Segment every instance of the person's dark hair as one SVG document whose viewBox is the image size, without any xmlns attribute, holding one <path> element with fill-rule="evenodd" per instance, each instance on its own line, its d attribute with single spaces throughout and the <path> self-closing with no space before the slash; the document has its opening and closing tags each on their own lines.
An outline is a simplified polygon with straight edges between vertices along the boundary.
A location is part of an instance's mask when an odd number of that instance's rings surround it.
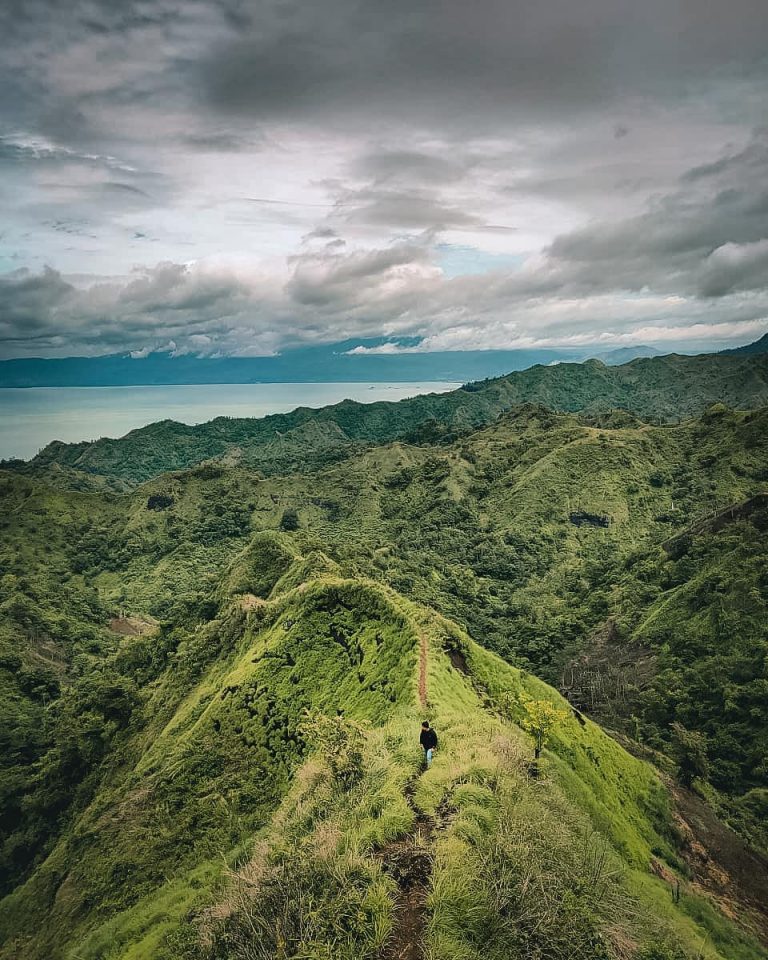
<svg viewBox="0 0 768 960">
<path fill-rule="evenodd" d="M 426 720 L 422 722 L 422 727 L 426 729 L 428 729 L 430 726 L 429 721 Z"/>
</svg>

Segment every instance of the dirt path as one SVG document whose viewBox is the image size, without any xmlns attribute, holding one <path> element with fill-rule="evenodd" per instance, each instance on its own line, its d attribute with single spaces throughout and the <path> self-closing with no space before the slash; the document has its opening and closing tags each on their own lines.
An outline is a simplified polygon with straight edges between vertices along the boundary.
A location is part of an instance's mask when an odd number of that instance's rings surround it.
<svg viewBox="0 0 768 960">
<path fill-rule="evenodd" d="M 424 939 L 427 917 L 426 903 L 432 874 L 432 861 L 431 840 L 435 825 L 433 819 L 417 809 L 413 799 L 418 775 L 405 786 L 405 796 L 415 815 L 415 821 L 412 829 L 407 835 L 386 845 L 378 853 L 385 873 L 392 877 L 398 885 L 399 892 L 394 911 L 394 928 L 381 956 L 383 960 L 424 960 Z"/>
<path fill-rule="evenodd" d="M 435 826 L 434 819 L 419 810 L 414 801 L 416 785 L 423 770 L 408 781 L 404 789 L 404 795 L 414 815 L 414 824 L 406 835 L 385 845 L 376 854 L 381 861 L 384 872 L 394 880 L 399 888 L 394 910 L 394 927 L 381 955 L 381 960 L 424 960 L 424 940 L 427 918 L 427 901 L 432 875 L 432 836 Z M 423 708 L 427 707 L 427 669 L 428 647 L 426 635 L 422 632 L 420 636 L 418 688 L 419 705 Z"/>
<path fill-rule="evenodd" d="M 422 632 L 420 638 L 419 669 L 419 676 L 418 689 L 419 703 L 422 708 L 427 706 L 427 642 L 426 635 Z"/>
</svg>

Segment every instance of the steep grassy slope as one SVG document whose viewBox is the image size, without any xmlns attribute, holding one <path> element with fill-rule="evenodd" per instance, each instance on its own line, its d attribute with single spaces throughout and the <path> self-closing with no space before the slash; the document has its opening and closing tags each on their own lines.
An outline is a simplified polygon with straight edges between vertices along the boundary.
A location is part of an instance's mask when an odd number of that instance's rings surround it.
<svg viewBox="0 0 768 960">
<path fill-rule="evenodd" d="M 125 637 L 103 667 L 135 684 L 140 694 L 127 724 L 93 771 L 93 795 L 69 813 L 55 847 L 24 884 L 0 902 L 0 956 L 17 960 L 179 960 L 260 957 L 374 958 L 410 929 L 399 898 L 414 862 L 421 864 L 425 901 L 414 906 L 428 955 L 436 960 L 489 957 L 693 957 L 732 960 L 766 957 L 751 928 L 762 921 L 743 905 L 737 925 L 686 875 L 667 791 L 650 766 L 630 756 L 591 722 L 575 717 L 552 689 L 479 648 L 458 627 L 376 583 L 321 573 L 294 586 L 290 581 L 323 560 L 294 557 L 280 538 L 261 537 L 231 567 L 232 584 L 255 578 L 267 599 L 222 590 L 218 614 L 200 629 Z M 563 713 L 534 778 L 531 774 L 531 742 L 521 729 L 527 697 L 550 702 Z M 440 732 L 441 746 L 432 769 L 419 777 L 418 723 L 425 709 Z M 319 711 L 332 733 L 313 754 L 313 727 L 302 723 L 305 709 Z"/>
<path fill-rule="evenodd" d="M 594 359 L 585 363 L 535 367 L 500 378 L 474 384 L 448 394 L 421 396 L 396 403 L 359 404 L 348 401 L 318 410 L 300 408 L 290 413 L 256 420 L 221 418 L 194 427 L 166 420 L 132 432 L 120 440 L 102 439 L 92 443 L 68 444 L 53 442 L 30 462 L 36 470 L 54 465 L 108 478 L 117 484 L 137 484 L 165 471 L 183 469 L 210 458 L 232 457 L 265 473 L 272 474 L 317 467 L 354 454 L 361 446 L 403 439 L 430 443 L 489 422 L 519 403 L 536 403 L 561 411 L 603 412 L 619 407 L 647 419 L 672 420 L 699 413 L 716 401 L 740 409 L 751 409 L 768 404 L 768 354 L 719 354 L 694 357 L 670 356 L 641 359 L 611 368 Z"/>
<path fill-rule="evenodd" d="M 29 880 L 3 902 L 0 923 L 7 956 L 65 956 L 102 917 L 128 910 L 171 878 L 183 878 L 199 869 L 209 875 L 221 869 L 208 862 L 242 842 L 267 822 L 269 814 L 285 791 L 304 748 L 301 725 L 305 708 L 335 712 L 381 724 L 412 687 L 414 636 L 385 594 L 357 582 L 323 580 L 302 585 L 268 605 L 249 598 L 226 602 L 220 615 L 203 629 L 175 636 L 172 648 L 162 636 L 126 637 L 104 668 L 142 687 L 127 726 L 95 773 L 93 795 L 72 811 L 56 847 Z"/>
<path fill-rule="evenodd" d="M 5 474 L 7 513 L 0 519 L 5 658 L 0 664 L 0 678 L 5 685 L 4 872 L 14 879 L 47 850 L 67 809 L 85 802 L 93 789 L 89 772 L 124 734 L 144 681 L 154 677 L 171 651 L 215 618 L 222 595 L 241 589 L 264 599 L 279 579 L 284 590 L 316 572 L 373 578 L 457 621 L 479 643 L 567 689 L 582 707 L 656 748 L 671 754 L 670 720 L 707 735 L 711 782 L 730 795 L 728 817 L 763 845 L 765 710 L 766 549 L 759 512 L 716 530 L 705 520 L 725 504 L 745 501 L 765 490 L 768 477 L 768 414 L 712 409 L 701 419 L 675 426 L 650 427 L 623 413 L 589 418 L 525 407 L 447 446 L 389 445 L 311 474 L 263 480 L 245 468 L 206 465 L 156 479 L 130 496 L 63 491 L 14 474 Z M 102 665 L 119 640 L 104 624 L 122 612 L 164 624 L 155 640 L 138 637 L 130 649 L 146 649 L 147 663 L 134 686 Z M 676 544 L 673 558 L 662 545 Z"/>
<path fill-rule="evenodd" d="M 627 606 L 618 627 L 631 648 L 650 651 L 656 664 L 652 675 L 631 697 L 629 702 L 612 703 L 609 698 L 598 713 L 608 715 L 612 708 L 622 717 L 633 714 L 639 722 L 635 732 L 662 749 L 670 745 L 669 728 L 674 721 L 706 735 L 710 779 L 720 790 L 729 791 L 737 783 L 745 795 L 735 812 L 749 808 L 764 825 L 768 814 L 768 794 L 765 789 L 768 772 L 768 682 L 765 671 L 768 654 L 768 497 L 757 498 L 747 517 L 731 522 L 716 531 L 701 530 L 673 543 L 674 555 L 656 566 L 657 597 L 630 612 Z"/>
</svg>

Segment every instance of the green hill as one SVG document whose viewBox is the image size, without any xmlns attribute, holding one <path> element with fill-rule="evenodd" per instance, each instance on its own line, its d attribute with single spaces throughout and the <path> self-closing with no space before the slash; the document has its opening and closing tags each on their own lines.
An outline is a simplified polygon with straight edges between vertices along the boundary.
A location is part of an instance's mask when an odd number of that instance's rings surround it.
<svg viewBox="0 0 768 960">
<path fill-rule="evenodd" d="M 431 436 L 365 448 L 339 462 L 266 478 L 241 459 L 163 474 L 126 493 L 50 481 L 53 474 L 1 473 L 0 560 L 0 957 L 129 960 L 276 957 L 390 957 L 407 948 L 429 958 L 747 958 L 768 956 L 766 802 L 768 614 L 768 410 L 734 412 L 720 406 L 679 424 L 648 425 L 627 412 L 574 414 L 527 405 L 435 445 Z M 424 714 L 434 722 L 442 744 L 432 769 L 421 775 L 416 737 Z M 554 725 L 538 766 L 529 730 L 538 700 L 552 705 Z"/>
<path fill-rule="evenodd" d="M 456 626 L 379 585 L 322 575 L 263 601 L 244 594 L 224 601 L 215 619 L 177 642 L 160 671 L 152 660 L 159 639 L 124 638 L 102 666 L 127 680 L 144 679 L 125 725 L 95 775 L 92 795 L 75 810 L 51 851 L 26 882 L 0 903 L 1 957 L 98 958 L 376 957 L 418 933 L 430 957 L 665 957 L 743 958 L 767 956 L 754 936 L 758 919 L 745 904 L 738 923 L 727 918 L 713 893 L 690 879 L 671 797 L 655 770 L 632 757 L 590 721 L 575 716 L 554 690 L 477 647 Z M 558 722 L 534 774 L 530 737 L 522 730 L 531 702 L 551 704 Z M 425 712 L 440 732 L 441 747 L 431 770 L 420 773 L 415 733 Z M 314 711 L 315 721 L 303 724 L 304 710 Z"/>
<path fill-rule="evenodd" d="M 395 403 L 385 402 L 363 404 L 347 401 L 317 410 L 305 408 L 260 419 L 219 418 L 194 427 L 165 420 L 134 431 L 123 438 L 71 444 L 52 442 L 31 461 L 36 471 L 57 467 L 107 477 L 119 487 L 140 483 L 163 472 L 188 468 L 207 459 L 232 459 L 270 475 L 314 468 L 348 457 L 368 445 L 395 441 L 438 442 L 488 423 L 518 405 L 531 402 L 559 411 L 607 412 L 612 409 L 625 409 L 646 420 L 673 421 L 696 414 L 718 402 L 737 409 L 753 409 L 768 404 L 768 353 L 645 357 L 620 366 L 607 366 L 596 360 L 534 367 L 502 377 L 477 383 L 447 394 L 424 395 Z"/>
</svg>

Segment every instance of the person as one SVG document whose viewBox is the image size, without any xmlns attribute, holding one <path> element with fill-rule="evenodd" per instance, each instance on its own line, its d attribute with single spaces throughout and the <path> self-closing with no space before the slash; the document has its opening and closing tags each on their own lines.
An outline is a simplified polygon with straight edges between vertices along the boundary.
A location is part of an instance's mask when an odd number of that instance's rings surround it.
<svg viewBox="0 0 768 960">
<path fill-rule="evenodd" d="M 430 767 L 433 757 L 433 751 L 437 748 L 438 740 L 436 733 L 430 726 L 429 721 L 425 720 L 422 724 L 420 736 L 420 743 L 424 751 L 427 767 Z"/>
</svg>

